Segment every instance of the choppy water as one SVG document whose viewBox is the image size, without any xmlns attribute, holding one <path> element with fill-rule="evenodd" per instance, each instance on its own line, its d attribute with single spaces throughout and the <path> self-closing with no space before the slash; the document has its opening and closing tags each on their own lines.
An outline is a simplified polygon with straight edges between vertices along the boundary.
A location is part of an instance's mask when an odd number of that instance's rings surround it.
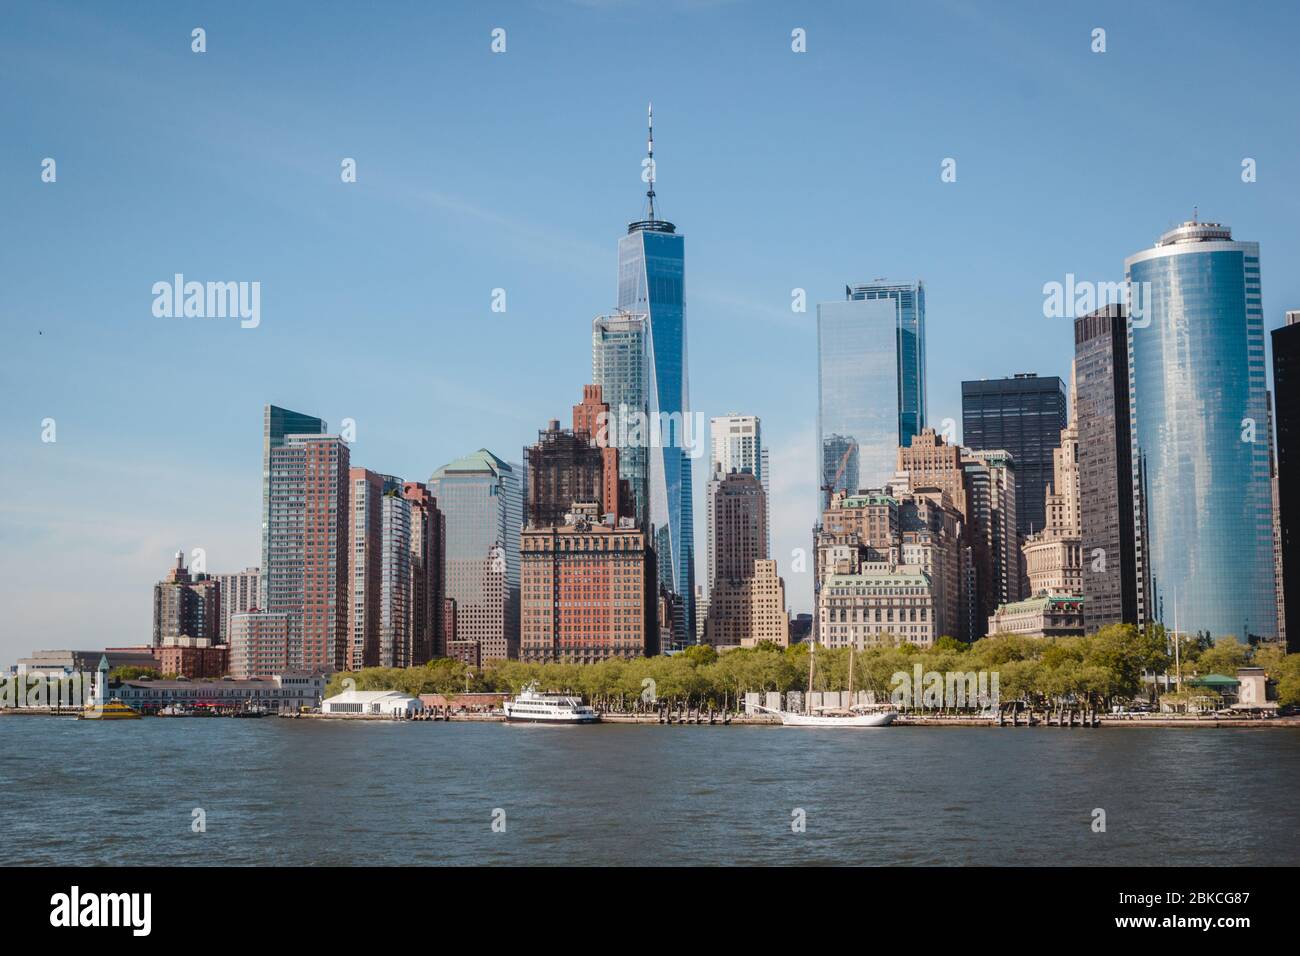
<svg viewBox="0 0 1300 956">
<path fill-rule="evenodd" d="M 859 731 L 742 727 L 605 726 L 561 728 L 491 724 L 192 719 L 99 723 L 54 718 L 2 717 L 0 723 L 0 836 L 8 863 L 147 864 L 826 864 L 1300 864 L 1300 730 L 1199 729 L 905 728 Z M 1093 808 L 1106 810 L 1106 833 L 1092 832 Z M 206 813 L 206 833 L 190 829 L 195 807 Z M 806 832 L 791 832 L 797 808 L 806 814 Z M 491 829 L 496 809 L 504 810 L 505 833 Z"/>
</svg>

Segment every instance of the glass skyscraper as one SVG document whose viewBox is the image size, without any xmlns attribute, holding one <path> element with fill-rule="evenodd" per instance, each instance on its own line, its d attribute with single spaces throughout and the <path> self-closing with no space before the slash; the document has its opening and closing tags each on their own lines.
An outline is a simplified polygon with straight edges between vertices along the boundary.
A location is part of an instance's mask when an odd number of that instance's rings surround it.
<svg viewBox="0 0 1300 956">
<path fill-rule="evenodd" d="M 925 295 L 923 282 L 893 283 L 883 281 L 845 288 L 845 300 L 818 304 L 819 474 L 823 511 L 828 505 L 831 493 L 883 487 L 896 471 L 898 446 L 907 446 L 926 423 L 925 330 Z"/>
<path fill-rule="evenodd" d="M 1188 633 L 1208 630 L 1213 637 L 1276 636 L 1271 483 L 1259 253 L 1257 242 L 1234 242 L 1228 227 L 1193 220 L 1164 233 L 1156 244 L 1124 261 L 1133 299 L 1128 316 L 1129 386 L 1141 615 Z"/>
<path fill-rule="evenodd" d="M 627 234 L 618 240 L 618 309 L 646 315 L 646 405 L 651 427 L 647 430 L 649 523 L 653 525 L 660 581 L 681 598 L 681 619 L 674 621 L 674 640 L 681 646 L 694 640 L 694 541 L 691 460 L 687 452 L 687 439 L 703 442 L 703 436 L 683 431 L 690 428 L 684 290 L 684 240 L 673 223 L 657 218 L 654 209 L 653 143 L 650 139 L 649 211 L 646 218 L 629 224 Z M 614 408 L 614 397 L 607 392 L 603 397 Z"/>
<path fill-rule="evenodd" d="M 619 477 L 627 481 L 633 497 L 634 513 L 639 524 L 646 531 L 649 526 L 649 449 L 642 444 L 621 445 L 617 423 L 632 413 L 647 414 L 647 357 L 646 345 L 647 315 L 637 313 L 619 312 L 614 314 L 595 317 L 592 328 L 592 383 L 601 386 L 603 400 L 610 407 L 610 420 L 606 438 L 608 445 L 619 446 Z"/>
<path fill-rule="evenodd" d="M 1046 523 L 1046 492 L 1054 477 L 1054 453 L 1061 443 L 1061 432 L 1067 425 L 1068 413 L 1064 382 L 1057 376 L 1039 376 L 1034 373 L 1019 373 L 1009 378 L 962 382 L 963 446 L 979 450 L 999 449 L 1011 453 L 1016 477 L 1017 513 L 1016 531 L 1023 536 L 1042 530 Z"/>
</svg>

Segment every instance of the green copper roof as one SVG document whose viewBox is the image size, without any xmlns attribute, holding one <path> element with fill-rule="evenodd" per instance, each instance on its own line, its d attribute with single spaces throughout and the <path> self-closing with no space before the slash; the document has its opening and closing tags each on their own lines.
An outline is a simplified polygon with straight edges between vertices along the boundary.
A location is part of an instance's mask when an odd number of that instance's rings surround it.
<svg viewBox="0 0 1300 956">
<path fill-rule="evenodd" d="M 481 473 L 486 471 L 498 476 L 503 472 L 513 472 L 512 466 L 486 449 L 480 450 L 449 463 L 436 470 L 431 477 L 431 480 L 453 473 Z"/>
</svg>

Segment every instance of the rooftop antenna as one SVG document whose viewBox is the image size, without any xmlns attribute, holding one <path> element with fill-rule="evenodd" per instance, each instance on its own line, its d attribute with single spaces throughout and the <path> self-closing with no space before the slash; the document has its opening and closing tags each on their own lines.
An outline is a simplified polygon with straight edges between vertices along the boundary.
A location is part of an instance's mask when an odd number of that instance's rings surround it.
<svg viewBox="0 0 1300 956">
<path fill-rule="evenodd" d="M 648 187 L 647 195 L 649 203 L 649 211 L 648 220 L 655 221 L 654 205 L 655 193 L 654 187 L 655 179 L 655 170 L 653 144 L 653 106 L 652 101 L 648 103 L 648 143 L 647 147 L 648 153 Z"/>
</svg>

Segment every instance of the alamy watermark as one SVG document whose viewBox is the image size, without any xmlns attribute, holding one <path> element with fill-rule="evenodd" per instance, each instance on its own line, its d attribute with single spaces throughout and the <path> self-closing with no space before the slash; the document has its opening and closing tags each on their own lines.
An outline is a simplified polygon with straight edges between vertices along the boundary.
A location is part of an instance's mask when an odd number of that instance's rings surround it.
<svg viewBox="0 0 1300 956">
<path fill-rule="evenodd" d="M 700 412 L 666 412 L 650 413 L 621 404 L 616 412 L 601 412 L 597 417 L 597 444 L 601 447 L 632 448 L 683 448 L 691 459 L 699 458 L 703 454 L 707 431 L 705 416 Z"/>
<path fill-rule="evenodd" d="M 1043 315 L 1047 318 L 1078 318 L 1111 304 L 1124 304 L 1134 328 L 1144 328 L 1150 324 L 1151 282 L 1133 283 L 1127 280 L 1120 282 L 1095 282 L 1088 280 L 1077 280 L 1074 273 L 1066 273 L 1065 282 L 1049 281 L 1042 286 L 1044 296 Z"/>
<path fill-rule="evenodd" d="M 897 671 L 891 677 L 891 702 L 895 707 L 954 708 L 978 707 L 982 709 L 991 709 L 1000 706 L 999 672 L 975 671 L 924 672 L 918 662 L 912 673 Z"/>
<path fill-rule="evenodd" d="M 157 318 L 189 317 L 204 318 L 239 318 L 241 328 L 256 328 L 260 323 L 260 281 L 242 281 L 210 282 L 185 281 L 184 274 L 176 273 L 172 282 L 163 281 L 155 282 L 152 287 L 153 300 L 152 313 Z"/>
</svg>

